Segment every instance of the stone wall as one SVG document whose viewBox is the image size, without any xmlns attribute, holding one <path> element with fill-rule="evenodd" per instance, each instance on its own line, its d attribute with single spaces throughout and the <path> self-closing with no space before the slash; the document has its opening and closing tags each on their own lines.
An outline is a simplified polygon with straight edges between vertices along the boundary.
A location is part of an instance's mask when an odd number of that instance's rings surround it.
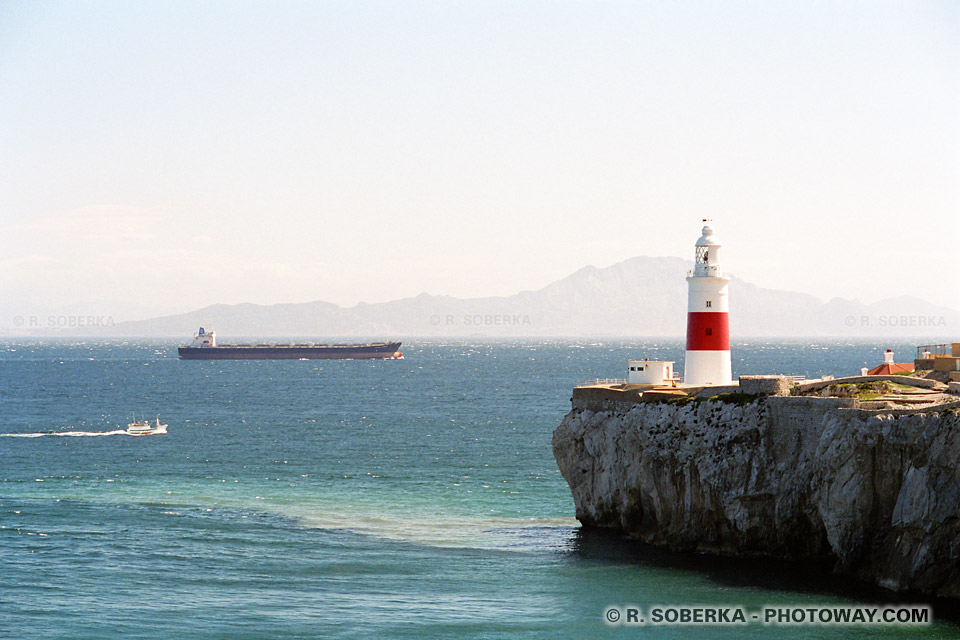
<svg viewBox="0 0 960 640">
<path fill-rule="evenodd" d="M 884 381 L 927 389 L 942 387 L 943 383 L 930 379 L 905 376 L 887 375 L 879 376 L 856 376 L 839 378 L 827 380 L 819 380 L 798 384 L 796 388 L 798 392 L 806 393 L 820 390 L 831 385 L 835 384 L 858 383 Z"/>
</svg>

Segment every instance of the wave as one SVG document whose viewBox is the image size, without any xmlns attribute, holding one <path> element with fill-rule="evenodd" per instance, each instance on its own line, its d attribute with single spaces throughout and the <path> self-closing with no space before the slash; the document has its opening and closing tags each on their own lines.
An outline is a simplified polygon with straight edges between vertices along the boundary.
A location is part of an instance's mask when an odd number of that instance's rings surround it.
<svg viewBox="0 0 960 640">
<path fill-rule="evenodd" d="M 112 436 L 123 435 L 132 436 L 134 435 L 123 429 L 108 431 L 74 431 L 52 432 L 22 433 L 8 433 L 0 434 L 0 437 L 25 438 L 35 438 L 51 436 L 66 437 L 89 437 Z M 162 435 L 167 433 L 165 425 L 156 431 L 150 434 L 140 434 L 143 435 Z"/>
</svg>

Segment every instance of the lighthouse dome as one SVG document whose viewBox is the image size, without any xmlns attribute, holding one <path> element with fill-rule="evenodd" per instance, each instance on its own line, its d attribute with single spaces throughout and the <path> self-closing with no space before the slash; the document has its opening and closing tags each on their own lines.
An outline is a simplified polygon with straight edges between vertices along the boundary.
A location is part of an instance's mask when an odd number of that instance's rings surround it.
<svg viewBox="0 0 960 640">
<path fill-rule="evenodd" d="M 719 238 L 714 235 L 714 229 L 710 223 L 703 225 L 701 237 L 696 241 L 696 246 L 721 246 L 721 242 Z"/>
</svg>

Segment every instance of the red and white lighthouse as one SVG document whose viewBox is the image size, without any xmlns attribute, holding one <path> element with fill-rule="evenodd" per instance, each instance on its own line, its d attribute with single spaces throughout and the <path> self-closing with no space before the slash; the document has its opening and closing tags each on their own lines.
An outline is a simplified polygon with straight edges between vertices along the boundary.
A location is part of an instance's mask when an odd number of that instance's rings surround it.
<svg viewBox="0 0 960 640">
<path fill-rule="evenodd" d="M 732 366 L 729 342 L 728 301 L 729 278 L 723 275 L 720 260 L 721 243 L 709 221 L 705 220 L 701 236 L 696 243 L 695 266 L 693 271 L 688 273 L 688 310 L 684 375 L 684 383 L 696 385 L 727 385 L 732 383 Z"/>
</svg>

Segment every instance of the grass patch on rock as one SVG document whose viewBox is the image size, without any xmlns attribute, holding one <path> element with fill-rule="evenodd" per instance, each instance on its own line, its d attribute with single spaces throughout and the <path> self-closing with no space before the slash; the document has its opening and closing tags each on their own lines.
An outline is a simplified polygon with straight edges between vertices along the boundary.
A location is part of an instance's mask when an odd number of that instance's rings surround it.
<svg viewBox="0 0 960 640">
<path fill-rule="evenodd" d="M 722 393 L 710 397 L 705 401 L 712 402 L 720 402 L 728 404 L 735 404 L 739 406 L 743 406 L 755 402 L 760 396 L 755 394 L 751 394 L 732 392 Z"/>
</svg>

